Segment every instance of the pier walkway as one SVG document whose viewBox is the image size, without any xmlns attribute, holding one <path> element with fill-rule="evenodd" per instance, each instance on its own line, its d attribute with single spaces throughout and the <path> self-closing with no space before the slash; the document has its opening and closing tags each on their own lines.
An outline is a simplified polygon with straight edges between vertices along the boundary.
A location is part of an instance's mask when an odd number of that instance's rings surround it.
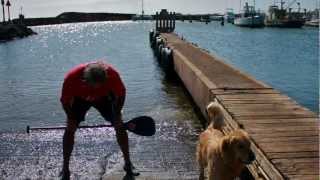
<svg viewBox="0 0 320 180">
<path fill-rule="evenodd" d="M 312 180 L 319 179 L 319 120 L 316 114 L 303 107 L 287 96 L 267 85 L 236 69 L 229 65 L 225 64 L 222 60 L 190 43 L 183 40 L 175 34 L 169 33 L 162 33 L 161 36 L 165 41 L 165 45 L 170 47 L 173 51 L 174 68 L 203 114 L 206 106 L 210 101 L 217 100 L 223 109 L 226 119 L 227 125 L 225 129 L 226 134 L 232 129 L 243 128 L 248 132 L 252 139 L 253 144 L 252 148 L 258 158 L 254 163 L 248 167 L 255 178 L 272 179 L 272 180 L 283 179 L 308 179 Z"/>
</svg>

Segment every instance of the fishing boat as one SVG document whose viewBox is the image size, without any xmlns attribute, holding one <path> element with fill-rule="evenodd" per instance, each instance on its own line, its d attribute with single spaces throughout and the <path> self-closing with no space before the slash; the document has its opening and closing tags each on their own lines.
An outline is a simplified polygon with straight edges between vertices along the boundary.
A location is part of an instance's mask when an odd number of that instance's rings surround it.
<svg viewBox="0 0 320 180">
<path fill-rule="evenodd" d="M 276 5 L 275 4 L 269 7 L 268 15 L 265 21 L 265 25 L 269 27 L 274 27 L 293 28 L 300 28 L 305 24 L 305 20 L 303 17 L 303 13 L 300 12 L 300 5 L 299 1 L 297 4 L 299 5 L 298 11 L 293 12 L 291 6 L 297 1 L 295 0 L 291 2 L 290 2 L 288 6 L 284 7 L 285 1 L 281 0 L 280 4 L 281 2 L 280 8 Z"/>
<path fill-rule="evenodd" d="M 232 8 L 228 8 L 226 9 L 225 18 L 228 23 L 230 23 L 234 24 L 235 15 Z"/>
<path fill-rule="evenodd" d="M 243 12 L 239 14 L 241 15 L 240 16 L 235 18 L 234 23 L 234 24 L 238 26 L 249 27 L 262 27 L 264 26 L 264 22 L 265 16 L 261 13 L 256 11 L 254 6 L 249 6 L 248 2 L 246 2 L 244 8 Z"/>
</svg>

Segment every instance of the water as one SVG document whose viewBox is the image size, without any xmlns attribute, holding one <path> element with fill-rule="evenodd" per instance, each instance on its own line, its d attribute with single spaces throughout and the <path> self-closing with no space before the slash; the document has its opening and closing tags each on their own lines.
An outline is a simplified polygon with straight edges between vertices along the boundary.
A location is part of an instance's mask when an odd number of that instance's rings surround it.
<svg viewBox="0 0 320 180">
<path fill-rule="evenodd" d="M 300 29 L 258 28 L 259 29 L 246 28 L 242 28 L 228 24 L 221 26 L 219 22 L 214 22 L 207 25 L 203 23 L 177 23 L 177 33 L 184 36 L 188 40 L 197 44 L 201 47 L 225 59 L 227 63 L 232 65 L 251 75 L 257 79 L 266 83 L 278 90 L 291 97 L 299 103 L 315 112 L 319 112 L 319 48 L 318 29 L 305 27 Z"/>
<path fill-rule="evenodd" d="M 156 176 L 162 179 L 197 179 L 197 170 L 194 156 L 196 139 L 201 129 L 200 121 L 193 108 L 194 105 L 178 80 L 170 81 L 165 79 L 162 71 L 156 61 L 149 46 L 148 32 L 154 25 L 149 22 L 144 23 L 134 22 L 101 22 L 32 27 L 39 34 L 28 38 L 0 44 L 0 151 L 0 178 L 7 179 L 52 179 L 57 177 L 61 169 L 62 155 L 62 149 L 61 145 L 62 131 L 37 131 L 28 135 L 24 133 L 26 125 L 37 126 L 64 125 L 65 117 L 59 102 L 60 92 L 64 74 L 71 68 L 77 64 L 97 59 L 101 59 L 112 64 L 118 69 L 127 88 L 127 96 L 124 112 L 124 118 L 128 119 L 141 115 L 148 115 L 155 118 L 157 126 L 157 133 L 154 137 L 148 138 L 140 137 L 130 134 L 130 146 L 134 163 L 141 171 L 146 180 Z M 225 58 L 227 62 L 237 67 L 287 94 L 312 110 L 317 111 L 318 97 L 318 60 L 317 32 L 313 29 L 299 29 L 295 30 L 277 29 L 250 29 L 234 27 L 229 25 L 222 27 L 217 23 L 212 23 L 208 25 L 197 23 L 177 23 L 177 32 L 184 35 L 187 39 Z M 72 177 L 76 179 L 120 179 L 122 170 L 122 157 L 116 142 L 113 129 L 97 129 L 81 130 L 77 133 L 75 147 L 71 162 Z M 105 122 L 95 110 L 89 110 L 86 123 L 91 124 L 100 124 Z"/>
<path fill-rule="evenodd" d="M 62 166 L 62 131 L 32 131 L 29 135 L 25 133 L 26 126 L 45 126 L 62 125 L 66 120 L 59 101 L 61 87 L 65 73 L 71 68 L 77 64 L 97 59 L 101 59 L 114 65 L 118 69 L 127 89 L 127 97 L 124 109 L 124 118 L 128 119 L 142 115 L 152 116 L 156 122 L 157 132 L 155 136 L 148 138 L 140 137 L 130 134 L 130 149 L 134 163 L 141 171 L 146 180 L 150 177 L 160 177 L 171 179 L 185 178 L 183 179 L 195 179 L 197 172 L 194 155 L 196 139 L 201 127 L 199 120 L 194 111 L 192 102 L 178 80 L 167 81 L 156 60 L 149 45 L 149 39 L 148 32 L 154 24 L 151 23 L 123 22 L 103 22 L 99 23 L 68 24 L 50 26 L 32 27 L 39 35 L 6 43 L 0 44 L 0 138 L 0 179 L 56 179 Z M 122 160 L 113 129 L 97 129 L 79 130 L 76 135 L 76 142 L 70 166 L 73 179 L 121 179 L 122 174 Z M 93 108 L 88 114 L 86 124 L 100 124 L 105 122 Z"/>
</svg>

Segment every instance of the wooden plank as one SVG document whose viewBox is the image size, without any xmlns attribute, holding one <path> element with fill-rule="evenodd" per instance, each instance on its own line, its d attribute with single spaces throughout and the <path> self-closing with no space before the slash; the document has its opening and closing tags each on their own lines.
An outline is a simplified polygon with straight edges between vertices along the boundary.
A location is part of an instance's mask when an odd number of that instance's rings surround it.
<svg viewBox="0 0 320 180">
<path fill-rule="evenodd" d="M 242 94 L 279 94 L 279 91 L 277 91 L 273 89 L 215 89 L 210 91 L 215 95 L 219 95 Z"/>
<path fill-rule="evenodd" d="M 304 175 L 289 175 L 288 179 L 293 180 L 319 180 L 319 178 L 320 180 L 319 175 L 308 175 L 302 174 Z"/>
<path fill-rule="evenodd" d="M 289 103 L 285 104 L 283 103 L 281 104 L 226 104 L 225 107 L 229 109 L 240 110 L 249 110 L 270 109 L 281 110 L 296 109 L 294 108 L 301 109 L 305 109 L 305 110 L 307 109 L 297 104 L 293 103 Z"/>
<path fill-rule="evenodd" d="M 229 100 L 290 100 L 292 99 L 287 96 L 279 94 L 229 94 L 227 95 L 218 95 L 217 97 L 220 99 L 225 101 L 227 100 L 231 101 Z"/>
<path fill-rule="evenodd" d="M 318 131 L 319 129 L 319 123 L 311 121 L 312 122 L 301 122 L 303 121 L 295 122 L 289 122 L 291 121 L 283 122 L 278 122 L 276 121 L 272 122 L 268 122 L 260 120 L 261 121 L 250 120 L 252 121 L 237 121 L 244 126 L 247 126 L 247 128 L 252 127 L 282 127 L 284 126 L 290 128 L 295 128 L 299 129 L 301 127 L 311 127 L 316 129 L 318 126 Z"/>
<path fill-rule="evenodd" d="M 257 131 L 254 129 L 246 129 L 246 130 L 249 134 L 255 138 L 257 138 L 257 136 L 267 137 L 271 137 L 275 138 L 280 137 L 303 137 L 312 136 L 316 136 L 320 133 L 316 131 L 298 131 L 300 130 L 294 131 L 261 131 Z"/>
<path fill-rule="evenodd" d="M 299 152 L 278 152 L 270 153 L 272 152 L 267 153 L 267 155 L 270 160 L 275 159 L 288 159 L 305 158 L 319 158 L 319 152 L 317 151 L 301 151 Z"/>
<path fill-rule="evenodd" d="M 315 158 L 298 158 L 294 159 L 276 159 L 272 160 L 272 164 L 273 162 L 281 172 L 286 176 L 290 177 L 290 175 L 319 175 L 319 159 Z"/>
<path fill-rule="evenodd" d="M 283 123 L 290 124 L 294 124 L 298 125 L 308 123 L 316 125 L 314 126 L 319 126 L 319 120 L 316 118 L 297 118 L 289 119 L 291 118 L 283 119 L 278 118 L 276 119 L 255 119 L 239 118 L 236 120 L 240 123 L 244 124 L 248 123 L 263 124 L 285 124 Z"/>
<path fill-rule="evenodd" d="M 261 115 L 285 114 L 283 115 L 294 114 L 305 114 L 317 117 L 317 115 L 311 111 L 298 105 L 294 104 L 284 104 L 286 105 L 280 104 L 266 104 L 252 105 L 254 104 L 248 105 L 244 105 L 244 103 L 242 107 L 238 105 L 237 107 L 233 106 L 226 106 L 227 109 L 230 113 L 238 115 L 247 114 L 254 115 L 254 114 L 258 115 L 263 114 Z"/>
<path fill-rule="evenodd" d="M 246 124 L 242 124 L 244 125 L 244 129 L 248 129 L 262 132 L 266 132 L 266 131 L 270 133 L 280 131 L 280 132 L 283 131 L 314 131 L 319 132 L 319 127 L 312 124 L 300 125 L 287 125 L 285 122 L 283 125 L 279 126 L 271 124 L 260 124 L 248 123 Z"/>
<path fill-rule="evenodd" d="M 276 111 L 291 111 L 300 110 L 309 111 L 312 113 L 311 111 L 297 104 L 292 103 L 288 103 L 286 104 L 227 104 L 225 107 L 229 109 L 231 111 L 271 111 L 269 110 Z"/>
<path fill-rule="evenodd" d="M 308 142 L 276 142 L 260 143 L 258 140 L 257 142 L 258 146 L 266 153 L 275 152 L 290 152 L 309 151 L 319 151 L 319 147 L 318 143 Z"/>
<path fill-rule="evenodd" d="M 316 117 L 316 115 L 307 111 L 303 110 L 282 111 L 278 111 L 267 110 L 263 111 L 255 111 L 257 112 L 251 111 L 233 111 L 229 113 L 234 117 L 251 117 L 260 118 L 258 117 L 265 118 L 271 117 L 275 118 L 279 117 L 279 118 L 283 117 L 290 118 L 297 118 L 297 117 L 301 118 Z"/>
<path fill-rule="evenodd" d="M 247 130 L 259 132 L 264 133 L 262 132 L 267 132 L 271 133 L 276 132 L 289 132 L 293 133 L 296 131 L 313 131 L 317 133 L 319 133 L 319 127 L 315 126 L 285 126 L 285 123 L 284 126 L 280 126 L 274 125 L 276 126 L 271 125 L 271 126 L 260 124 L 254 124 L 250 125 L 248 124 L 244 126 L 244 129 Z"/>
<path fill-rule="evenodd" d="M 261 119 L 261 120 L 273 118 L 276 119 L 292 119 L 297 118 L 295 119 L 306 118 L 315 118 L 316 115 L 308 113 L 301 112 L 301 114 L 276 114 L 276 113 L 268 115 L 258 114 L 259 115 L 253 114 L 248 114 L 236 115 L 232 114 L 232 117 L 236 119 L 236 120 L 241 119 Z"/>
<path fill-rule="evenodd" d="M 298 103 L 294 101 L 289 99 L 285 100 L 281 99 L 265 99 L 259 100 L 255 99 L 247 100 L 233 100 L 227 99 L 229 100 L 224 99 L 220 99 L 220 101 L 224 104 L 228 105 L 241 104 L 298 104 Z"/>
<path fill-rule="evenodd" d="M 319 136 L 310 136 L 304 137 L 306 136 L 298 137 L 279 137 L 275 139 L 274 137 L 255 136 L 254 135 L 256 143 L 260 143 L 277 142 L 307 142 L 318 143 L 319 141 Z"/>
</svg>

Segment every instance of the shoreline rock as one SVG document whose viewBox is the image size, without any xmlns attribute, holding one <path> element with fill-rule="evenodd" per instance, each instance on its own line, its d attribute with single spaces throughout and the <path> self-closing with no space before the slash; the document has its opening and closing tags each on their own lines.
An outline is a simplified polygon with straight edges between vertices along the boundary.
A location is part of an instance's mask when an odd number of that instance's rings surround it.
<svg viewBox="0 0 320 180">
<path fill-rule="evenodd" d="M 0 41 L 7 41 L 12 40 L 16 38 L 23 38 L 28 36 L 38 34 L 32 30 L 33 29 L 27 27 L 27 26 L 15 24 L 3 24 L 1 25 L 0 26 Z"/>
</svg>

